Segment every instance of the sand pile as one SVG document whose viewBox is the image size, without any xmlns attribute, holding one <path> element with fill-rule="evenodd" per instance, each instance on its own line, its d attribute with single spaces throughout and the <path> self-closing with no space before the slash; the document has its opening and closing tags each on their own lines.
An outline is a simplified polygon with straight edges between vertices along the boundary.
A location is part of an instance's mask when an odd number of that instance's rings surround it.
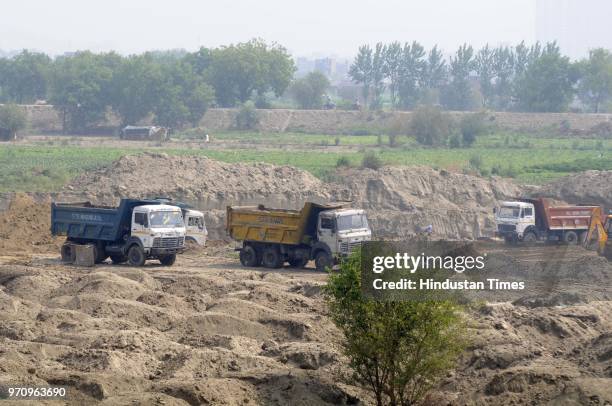
<svg viewBox="0 0 612 406">
<path fill-rule="evenodd" d="M 57 249 L 61 243 L 61 241 L 50 236 L 50 199 L 43 201 L 38 201 L 26 194 L 15 194 L 11 199 L 8 209 L 0 213 L 0 250 L 5 251 L 17 252 L 21 251 L 26 252 L 38 252 Z"/>
<path fill-rule="evenodd" d="M 498 201 L 520 194 L 521 189 L 511 181 L 499 178 L 488 179 L 424 167 L 386 167 L 377 171 L 366 169 L 354 169 L 339 173 L 344 181 L 334 188 L 334 194 L 338 199 L 352 200 L 358 206 L 367 210 L 375 231 L 379 235 L 387 238 L 405 237 L 415 233 L 419 228 L 431 224 L 436 236 L 447 238 L 477 238 L 484 235 L 490 235 L 494 232 L 493 209 Z"/>
<path fill-rule="evenodd" d="M 487 179 L 423 167 L 388 167 L 378 171 L 354 169 L 338 172 L 335 182 L 324 183 L 307 172 L 288 166 L 277 166 L 259 163 L 251 164 L 228 164 L 202 157 L 173 157 L 163 154 L 143 154 L 123 157 L 107 168 L 84 174 L 65 187 L 63 192 L 81 195 L 79 198 L 106 204 L 116 204 L 121 196 L 139 197 L 168 196 L 188 203 L 205 212 L 207 225 L 212 238 L 223 238 L 225 234 L 224 226 L 225 206 L 230 205 L 264 204 L 270 207 L 301 208 L 305 201 L 327 202 L 331 200 L 352 200 L 354 206 L 367 209 L 376 233 L 379 237 L 392 238 L 411 236 L 420 227 L 432 224 L 438 238 L 475 238 L 493 233 L 492 209 L 498 200 L 520 194 L 520 189 L 513 182 L 497 178 Z"/>
<path fill-rule="evenodd" d="M 593 204 L 602 205 L 612 210 L 612 171 L 600 171 L 592 170 L 561 178 L 546 185 L 540 190 L 535 195 L 551 197 L 574 204 Z"/>
</svg>

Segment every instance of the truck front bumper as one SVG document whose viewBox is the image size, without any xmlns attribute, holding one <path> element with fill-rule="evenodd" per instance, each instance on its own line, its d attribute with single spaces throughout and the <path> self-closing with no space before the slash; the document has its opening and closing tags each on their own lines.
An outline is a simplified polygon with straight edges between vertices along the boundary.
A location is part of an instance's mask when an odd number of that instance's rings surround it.
<svg viewBox="0 0 612 406">
<path fill-rule="evenodd" d="M 181 253 L 185 251 L 185 247 L 180 247 L 176 248 L 151 248 L 149 254 L 151 256 L 169 255 Z"/>
</svg>

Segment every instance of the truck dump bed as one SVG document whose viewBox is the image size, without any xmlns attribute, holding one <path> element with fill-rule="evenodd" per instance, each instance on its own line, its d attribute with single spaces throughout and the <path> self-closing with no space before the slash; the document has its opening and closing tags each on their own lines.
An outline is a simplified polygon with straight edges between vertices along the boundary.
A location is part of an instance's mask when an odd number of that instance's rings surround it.
<svg viewBox="0 0 612 406">
<path fill-rule="evenodd" d="M 78 239 L 110 241 L 120 240 L 124 233 L 129 232 L 131 220 L 131 214 L 133 207 L 148 204 L 160 204 L 159 201 L 150 200 L 122 199 L 118 207 L 93 206 L 90 202 L 72 203 L 52 203 L 51 210 L 51 235 L 65 235 L 69 238 Z"/>
<path fill-rule="evenodd" d="M 551 206 L 548 199 L 541 198 L 527 200 L 534 204 L 536 214 L 536 218 L 542 221 L 541 227 L 548 230 L 588 230 L 590 219 L 594 210 L 598 209 L 602 210 L 600 206 Z"/>
<path fill-rule="evenodd" d="M 308 202 L 300 211 L 292 210 L 267 208 L 262 205 L 258 206 L 227 206 L 226 229 L 232 238 L 239 241 L 250 241 L 265 242 L 295 245 L 306 243 L 315 237 L 318 214 L 322 211 L 341 208 L 343 205 L 324 205 Z"/>
</svg>

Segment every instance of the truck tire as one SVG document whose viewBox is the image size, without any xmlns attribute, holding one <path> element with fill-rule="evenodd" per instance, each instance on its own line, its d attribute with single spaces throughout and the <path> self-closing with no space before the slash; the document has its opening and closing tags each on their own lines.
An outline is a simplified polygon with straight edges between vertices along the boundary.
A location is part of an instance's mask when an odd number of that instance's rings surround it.
<svg viewBox="0 0 612 406">
<path fill-rule="evenodd" d="M 572 231 L 568 231 L 563 234 L 563 240 L 566 244 L 571 245 L 576 245 L 578 242 L 578 236 L 576 232 Z"/>
<path fill-rule="evenodd" d="M 537 236 L 534 232 L 530 231 L 526 233 L 525 233 L 523 237 L 523 242 L 527 244 L 527 245 L 531 245 L 535 243 L 537 240 Z"/>
<path fill-rule="evenodd" d="M 169 254 L 171 255 L 166 255 L 159 257 L 159 260 L 162 265 L 167 266 L 171 266 L 175 263 L 176 259 L 176 254 Z"/>
<path fill-rule="evenodd" d="M 135 244 L 130 247 L 128 251 L 128 263 L 133 266 L 143 266 L 146 260 L 146 258 L 143 250 L 139 245 Z"/>
<path fill-rule="evenodd" d="M 279 249 L 274 246 L 264 248 L 262 255 L 262 265 L 267 268 L 278 268 L 282 267 L 283 263 Z"/>
<path fill-rule="evenodd" d="M 126 262 L 127 260 L 127 256 L 121 255 L 111 255 L 110 257 L 113 264 L 121 264 Z"/>
<path fill-rule="evenodd" d="M 241 264 L 246 267 L 258 267 L 261 263 L 261 258 L 259 254 L 254 247 L 248 245 L 243 247 L 240 251 L 239 255 Z"/>
<path fill-rule="evenodd" d="M 320 272 L 324 272 L 327 268 L 332 266 L 332 259 L 330 255 L 325 251 L 320 251 L 316 254 L 315 258 L 315 262 L 316 270 Z"/>
<path fill-rule="evenodd" d="M 61 256 L 61 261 L 67 263 L 74 263 L 76 259 L 76 252 L 72 243 L 64 243 L 61 248 L 60 252 Z"/>
<path fill-rule="evenodd" d="M 304 258 L 300 257 L 301 258 L 293 258 L 288 261 L 290 266 L 294 268 L 304 268 L 305 266 L 308 262 L 309 261 L 308 258 Z"/>
</svg>

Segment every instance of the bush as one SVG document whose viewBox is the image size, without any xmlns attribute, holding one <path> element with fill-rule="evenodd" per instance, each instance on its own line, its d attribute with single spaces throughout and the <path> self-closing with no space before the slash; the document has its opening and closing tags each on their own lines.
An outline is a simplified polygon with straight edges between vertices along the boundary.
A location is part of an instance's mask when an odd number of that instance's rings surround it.
<svg viewBox="0 0 612 406">
<path fill-rule="evenodd" d="M 240 106 L 238 112 L 236 116 L 236 127 L 241 130 L 252 130 L 256 129 L 259 123 L 259 115 L 256 108 L 254 103 L 252 101 L 248 101 Z"/>
<path fill-rule="evenodd" d="M 421 144 L 432 146 L 446 145 L 449 136 L 452 128 L 452 121 L 450 117 L 447 113 L 443 113 L 439 107 L 431 106 L 421 106 L 414 111 L 411 123 L 412 129 L 417 141 Z"/>
<path fill-rule="evenodd" d="M 332 320 L 345 337 L 341 344 L 355 379 L 374 393 L 377 405 L 414 405 L 424 398 L 442 376 L 453 367 L 464 346 L 462 323 L 459 308 L 450 301 L 416 300 L 397 301 L 375 300 L 365 297 L 361 289 L 361 259 L 359 251 L 342 263 L 340 273 L 330 273 L 325 292 Z"/>
<path fill-rule="evenodd" d="M 336 165 L 337 168 L 346 167 L 350 167 L 351 165 L 349 158 L 345 156 L 342 156 L 337 160 Z"/>
<path fill-rule="evenodd" d="M 5 105 L 0 107 L 0 139 L 15 139 L 18 131 L 22 130 L 26 127 L 27 121 L 25 113 L 21 108 L 15 105 Z"/>
<path fill-rule="evenodd" d="M 380 157 L 373 152 L 369 150 L 364 156 L 362 162 L 362 167 L 371 169 L 376 170 L 380 169 L 383 165 L 383 163 Z"/>
<path fill-rule="evenodd" d="M 471 113 L 463 116 L 460 123 L 460 129 L 462 136 L 463 141 L 463 145 L 467 147 L 471 146 L 476 140 L 477 136 L 481 135 L 485 133 L 487 129 L 486 118 L 484 113 Z"/>
<path fill-rule="evenodd" d="M 474 169 L 479 170 L 482 168 L 483 161 L 481 156 L 479 155 L 474 155 L 469 159 L 469 163 L 470 167 Z"/>
<path fill-rule="evenodd" d="M 460 135 L 454 134 L 456 135 L 451 136 L 449 140 L 449 147 L 452 148 L 460 148 L 461 146 L 461 138 L 458 136 Z"/>
<path fill-rule="evenodd" d="M 341 142 L 340 137 L 336 136 L 334 140 L 334 144 L 337 146 L 339 146 Z"/>
</svg>

